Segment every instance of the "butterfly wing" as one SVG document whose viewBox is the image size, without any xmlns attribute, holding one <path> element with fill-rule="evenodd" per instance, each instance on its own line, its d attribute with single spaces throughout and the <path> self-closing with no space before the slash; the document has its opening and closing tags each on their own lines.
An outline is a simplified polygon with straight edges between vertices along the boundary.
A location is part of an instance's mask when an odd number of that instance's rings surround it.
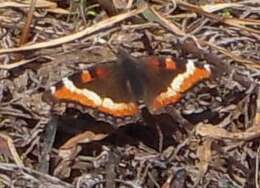
<svg viewBox="0 0 260 188">
<path fill-rule="evenodd" d="M 145 72 L 145 80 L 146 90 L 144 96 L 144 101 L 149 110 L 152 114 L 156 114 L 162 112 L 166 106 L 174 104 L 180 101 L 184 94 L 196 84 L 201 81 L 210 78 L 211 72 L 208 65 L 202 66 L 196 66 L 192 60 L 188 60 L 186 63 L 184 60 L 175 60 L 171 58 L 163 58 L 151 57 L 145 60 L 146 71 Z"/>
<path fill-rule="evenodd" d="M 140 113 L 137 105 L 126 82 L 127 79 L 121 70 L 122 66 L 117 63 L 106 63 L 91 67 L 88 69 L 65 78 L 59 83 L 52 87 L 47 94 L 49 100 L 57 102 L 64 102 L 70 104 L 75 104 L 86 110 L 88 113 L 98 120 L 102 120 L 111 124 L 116 124 L 117 126 L 124 125 L 129 123 L 136 122 L 140 117 Z"/>
</svg>

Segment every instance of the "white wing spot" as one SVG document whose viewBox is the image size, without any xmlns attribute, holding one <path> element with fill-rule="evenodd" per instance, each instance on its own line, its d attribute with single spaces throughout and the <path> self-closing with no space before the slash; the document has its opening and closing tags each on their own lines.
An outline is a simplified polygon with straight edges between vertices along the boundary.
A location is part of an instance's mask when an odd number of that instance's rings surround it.
<svg viewBox="0 0 260 188">
<path fill-rule="evenodd" d="M 193 61 L 192 60 L 188 60 L 188 61 L 186 65 L 186 72 L 183 73 L 178 75 L 177 76 L 172 82 L 171 85 L 171 89 L 176 93 L 178 93 L 180 91 L 182 83 L 183 83 L 185 79 L 189 78 L 191 74 L 192 75 L 195 72 L 196 68 Z M 167 93 L 169 92 L 168 90 Z"/>
<path fill-rule="evenodd" d="M 68 78 L 64 78 L 63 81 L 64 84 L 66 88 L 68 88 L 70 91 L 80 95 L 84 95 L 85 96 L 89 99 L 95 102 L 96 105 L 98 106 L 102 104 L 102 99 L 94 92 L 87 89 L 79 89 L 74 85 L 72 81 L 71 82 Z"/>
<path fill-rule="evenodd" d="M 104 98 L 103 101 L 102 106 L 106 108 L 116 110 L 120 109 L 124 109 L 128 107 L 125 103 L 115 103 L 112 99 L 108 98 Z"/>
<path fill-rule="evenodd" d="M 211 73 L 211 69 L 209 64 L 205 64 L 204 67 L 209 73 Z"/>
<path fill-rule="evenodd" d="M 51 94 L 54 94 L 56 92 L 56 88 L 57 87 L 53 86 L 51 87 L 50 88 Z"/>
<path fill-rule="evenodd" d="M 104 98 L 103 101 L 102 106 L 106 107 L 107 108 L 111 108 L 109 109 L 114 108 L 114 102 L 109 98 Z"/>
</svg>

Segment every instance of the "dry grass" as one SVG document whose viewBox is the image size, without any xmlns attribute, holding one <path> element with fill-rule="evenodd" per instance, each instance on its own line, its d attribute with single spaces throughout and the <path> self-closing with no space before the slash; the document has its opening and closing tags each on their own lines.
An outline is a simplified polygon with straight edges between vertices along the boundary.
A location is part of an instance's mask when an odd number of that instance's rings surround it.
<svg viewBox="0 0 260 188">
<path fill-rule="evenodd" d="M 177 187 L 259 187 L 259 137 L 260 133 L 258 92 L 260 56 L 260 1 L 217 1 L 209 3 L 201 0 L 195 4 L 190 1 L 152 1 L 148 4 L 143 1 L 138 2 L 118 0 L 108 1 L 65 1 L 45 0 L 9 1 L 0 0 L 0 162 L 0 187 L 160 187 L 164 188 Z M 119 47 L 124 47 L 136 57 L 151 55 L 168 55 L 194 59 L 200 64 L 207 62 L 213 66 L 214 78 L 200 84 L 187 93 L 184 99 L 163 115 L 155 116 L 148 116 L 147 121 L 124 126 L 117 129 L 108 124 L 100 122 L 74 109 L 66 109 L 60 114 L 54 114 L 52 108 L 42 100 L 42 94 L 65 76 L 94 64 L 115 60 L 113 53 Z M 87 138 L 93 140 L 86 143 Z"/>
</svg>

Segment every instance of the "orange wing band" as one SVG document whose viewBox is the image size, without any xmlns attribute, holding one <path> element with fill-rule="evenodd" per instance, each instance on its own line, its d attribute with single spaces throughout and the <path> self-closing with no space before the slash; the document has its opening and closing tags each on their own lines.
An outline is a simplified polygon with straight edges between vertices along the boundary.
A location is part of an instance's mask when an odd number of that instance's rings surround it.
<svg viewBox="0 0 260 188">
<path fill-rule="evenodd" d="M 90 99 L 86 96 L 82 94 L 76 93 L 75 93 L 64 86 L 58 89 L 57 89 L 53 95 L 53 96 L 59 100 L 65 100 L 75 102 L 87 107 L 93 108 L 97 108 L 99 111 L 119 117 L 130 116 L 132 116 L 138 113 L 139 113 L 139 109 L 135 103 L 116 103 L 109 99 L 108 98 L 102 99 L 102 102 L 98 104 L 94 101 Z M 106 102 L 107 100 L 111 101 L 108 105 Z"/>
<path fill-rule="evenodd" d="M 81 81 L 84 83 L 88 82 L 92 80 L 93 80 L 93 79 L 89 71 L 83 71 L 81 74 Z"/>
<path fill-rule="evenodd" d="M 203 68 L 196 68 L 196 69 L 193 74 L 189 77 L 185 79 L 181 85 L 180 91 L 178 91 L 182 93 L 185 92 L 195 85 L 195 84 L 204 79 L 206 79 L 210 77 L 210 72 L 207 70 Z"/>
<path fill-rule="evenodd" d="M 197 83 L 202 80 L 209 78 L 211 74 L 211 72 L 204 68 L 196 68 L 193 73 L 188 77 L 182 80 L 182 81 L 180 84 L 179 90 L 173 90 L 170 86 L 167 91 L 160 94 L 154 101 L 152 105 L 152 111 L 155 111 L 160 109 L 170 104 L 174 104 L 178 102 L 182 97 L 183 93 L 187 91 L 191 88 Z M 174 80 L 174 78 L 172 82 L 173 84 Z"/>
<path fill-rule="evenodd" d="M 103 106 L 98 107 L 99 111 L 109 114 L 113 115 L 114 116 L 122 117 L 127 116 L 132 116 L 139 113 L 139 111 L 137 107 L 134 103 L 122 103 L 120 107 L 116 108 L 110 108 Z"/>
<path fill-rule="evenodd" d="M 73 101 L 81 104 L 82 105 L 94 108 L 97 107 L 97 103 L 96 105 L 95 102 L 89 99 L 82 94 L 79 94 L 71 91 L 64 86 L 56 90 L 54 94 L 53 94 L 55 98 L 59 99 L 60 100 L 64 100 Z"/>
</svg>

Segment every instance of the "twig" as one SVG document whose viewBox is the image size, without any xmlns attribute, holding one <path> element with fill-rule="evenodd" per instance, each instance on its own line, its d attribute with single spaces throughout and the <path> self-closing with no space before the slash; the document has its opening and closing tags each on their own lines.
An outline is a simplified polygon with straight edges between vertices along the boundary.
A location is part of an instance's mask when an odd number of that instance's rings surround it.
<svg viewBox="0 0 260 188">
<path fill-rule="evenodd" d="M 37 1 L 38 0 L 31 0 L 30 7 L 29 11 L 28 12 L 26 21 L 24 26 L 22 30 L 22 34 L 20 39 L 19 46 L 21 46 L 27 42 L 28 40 L 29 35 L 30 31 L 30 27 L 32 22 L 34 10 L 35 10 L 35 5 Z"/>
<path fill-rule="evenodd" d="M 146 11 L 146 18 L 151 21 L 155 21 L 159 23 L 164 27 L 178 35 L 183 36 L 187 35 L 186 34 L 185 32 L 181 30 L 175 25 L 171 22 L 159 14 L 159 12 L 157 12 L 152 6 L 151 9 Z"/>
<path fill-rule="evenodd" d="M 58 188 L 72 188 L 73 186 L 55 177 L 39 172 L 30 168 L 18 166 L 13 164 L 8 163 L 4 163 L 0 162 L 0 169 L 4 171 L 8 171 L 13 173 L 17 173 L 20 174 L 20 176 L 16 176 L 20 178 L 21 178 L 21 174 L 25 176 L 28 175 L 30 176 L 40 184 L 42 184 L 46 186 Z M 28 182 L 30 181 L 28 180 L 27 180 Z M 28 178 L 27 176 L 26 178 Z"/>
<path fill-rule="evenodd" d="M 0 8 L 12 7 L 17 8 L 29 8 L 30 6 L 29 4 L 17 2 L 11 1 L 9 2 L 1 2 L 0 4 Z M 57 6 L 57 4 L 56 3 L 44 0 L 38 0 L 38 1 L 35 5 L 36 8 L 56 8 Z"/>
<path fill-rule="evenodd" d="M 85 37 L 94 33 L 100 30 L 111 27 L 117 23 L 122 21 L 130 17 L 137 15 L 147 9 L 147 5 L 146 5 L 132 11 L 115 16 L 99 22 L 98 23 L 79 32 L 66 36 L 48 41 L 44 42 L 40 42 L 35 44 L 15 48 L 1 49 L 0 50 L 0 54 L 7 53 L 23 51 L 27 51 L 39 49 L 43 48 L 52 47 L 66 43 L 73 41 L 80 38 Z"/>
<path fill-rule="evenodd" d="M 52 117 L 50 121 L 49 121 L 45 130 L 45 132 L 43 140 L 43 147 L 41 156 L 41 160 L 39 166 L 39 171 L 46 173 L 50 172 L 49 171 L 49 167 L 50 153 L 52 149 L 56 135 L 57 128 L 58 124 L 56 117 Z"/>
<path fill-rule="evenodd" d="M 260 31 L 255 29 L 250 28 L 243 25 L 249 24 L 249 25 L 253 23 L 256 25 L 260 24 L 259 21 L 259 20 L 244 19 L 230 18 L 226 18 L 222 16 L 210 13 L 205 11 L 201 8 L 195 5 L 179 0 L 178 3 L 181 6 L 191 11 L 195 12 L 199 14 L 207 17 L 217 22 L 223 23 L 229 25 L 229 26 L 233 26 L 241 29 L 244 30 L 258 34 L 260 34 Z"/>
<path fill-rule="evenodd" d="M 235 61 L 244 65 L 248 67 L 249 68 L 260 68 L 260 62 L 251 60 L 250 59 L 246 59 L 234 54 L 227 50 L 210 42 L 199 40 L 200 43 L 209 45 L 210 46 L 215 49 L 229 57 L 230 57 L 235 60 Z"/>
<path fill-rule="evenodd" d="M 201 45 L 207 45 L 215 49 L 238 62 L 248 67 L 249 68 L 260 68 L 260 62 L 255 61 L 248 59 L 246 59 L 236 55 L 225 49 L 210 42 L 204 40 L 198 39 L 194 41 L 196 42 L 197 42 Z M 147 19 L 158 22 L 160 24 L 167 29 L 177 35 L 183 36 L 185 38 L 189 37 L 193 39 L 194 40 L 195 36 L 191 35 L 189 35 L 183 31 L 179 29 L 176 25 L 168 20 L 162 16 L 161 16 L 159 12 L 158 12 L 153 8 L 152 7 L 150 13 L 154 16 L 151 18 L 147 17 Z M 1 53 L 1 49 L 0 51 Z"/>
<path fill-rule="evenodd" d="M 36 60 L 37 59 L 39 58 L 31 58 L 33 59 L 23 60 L 10 64 L 0 65 L 0 69 L 9 70 L 16 68 L 21 66 L 32 62 Z"/>
<path fill-rule="evenodd" d="M 218 140 L 229 139 L 227 140 L 244 141 L 248 141 L 260 137 L 260 126 L 253 126 L 249 128 L 242 132 L 229 132 L 223 128 L 218 127 L 214 126 L 211 124 L 207 124 L 199 123 L 196 128 L 196 133 L 202 136 L 213 138 Z"/>
</svg>

